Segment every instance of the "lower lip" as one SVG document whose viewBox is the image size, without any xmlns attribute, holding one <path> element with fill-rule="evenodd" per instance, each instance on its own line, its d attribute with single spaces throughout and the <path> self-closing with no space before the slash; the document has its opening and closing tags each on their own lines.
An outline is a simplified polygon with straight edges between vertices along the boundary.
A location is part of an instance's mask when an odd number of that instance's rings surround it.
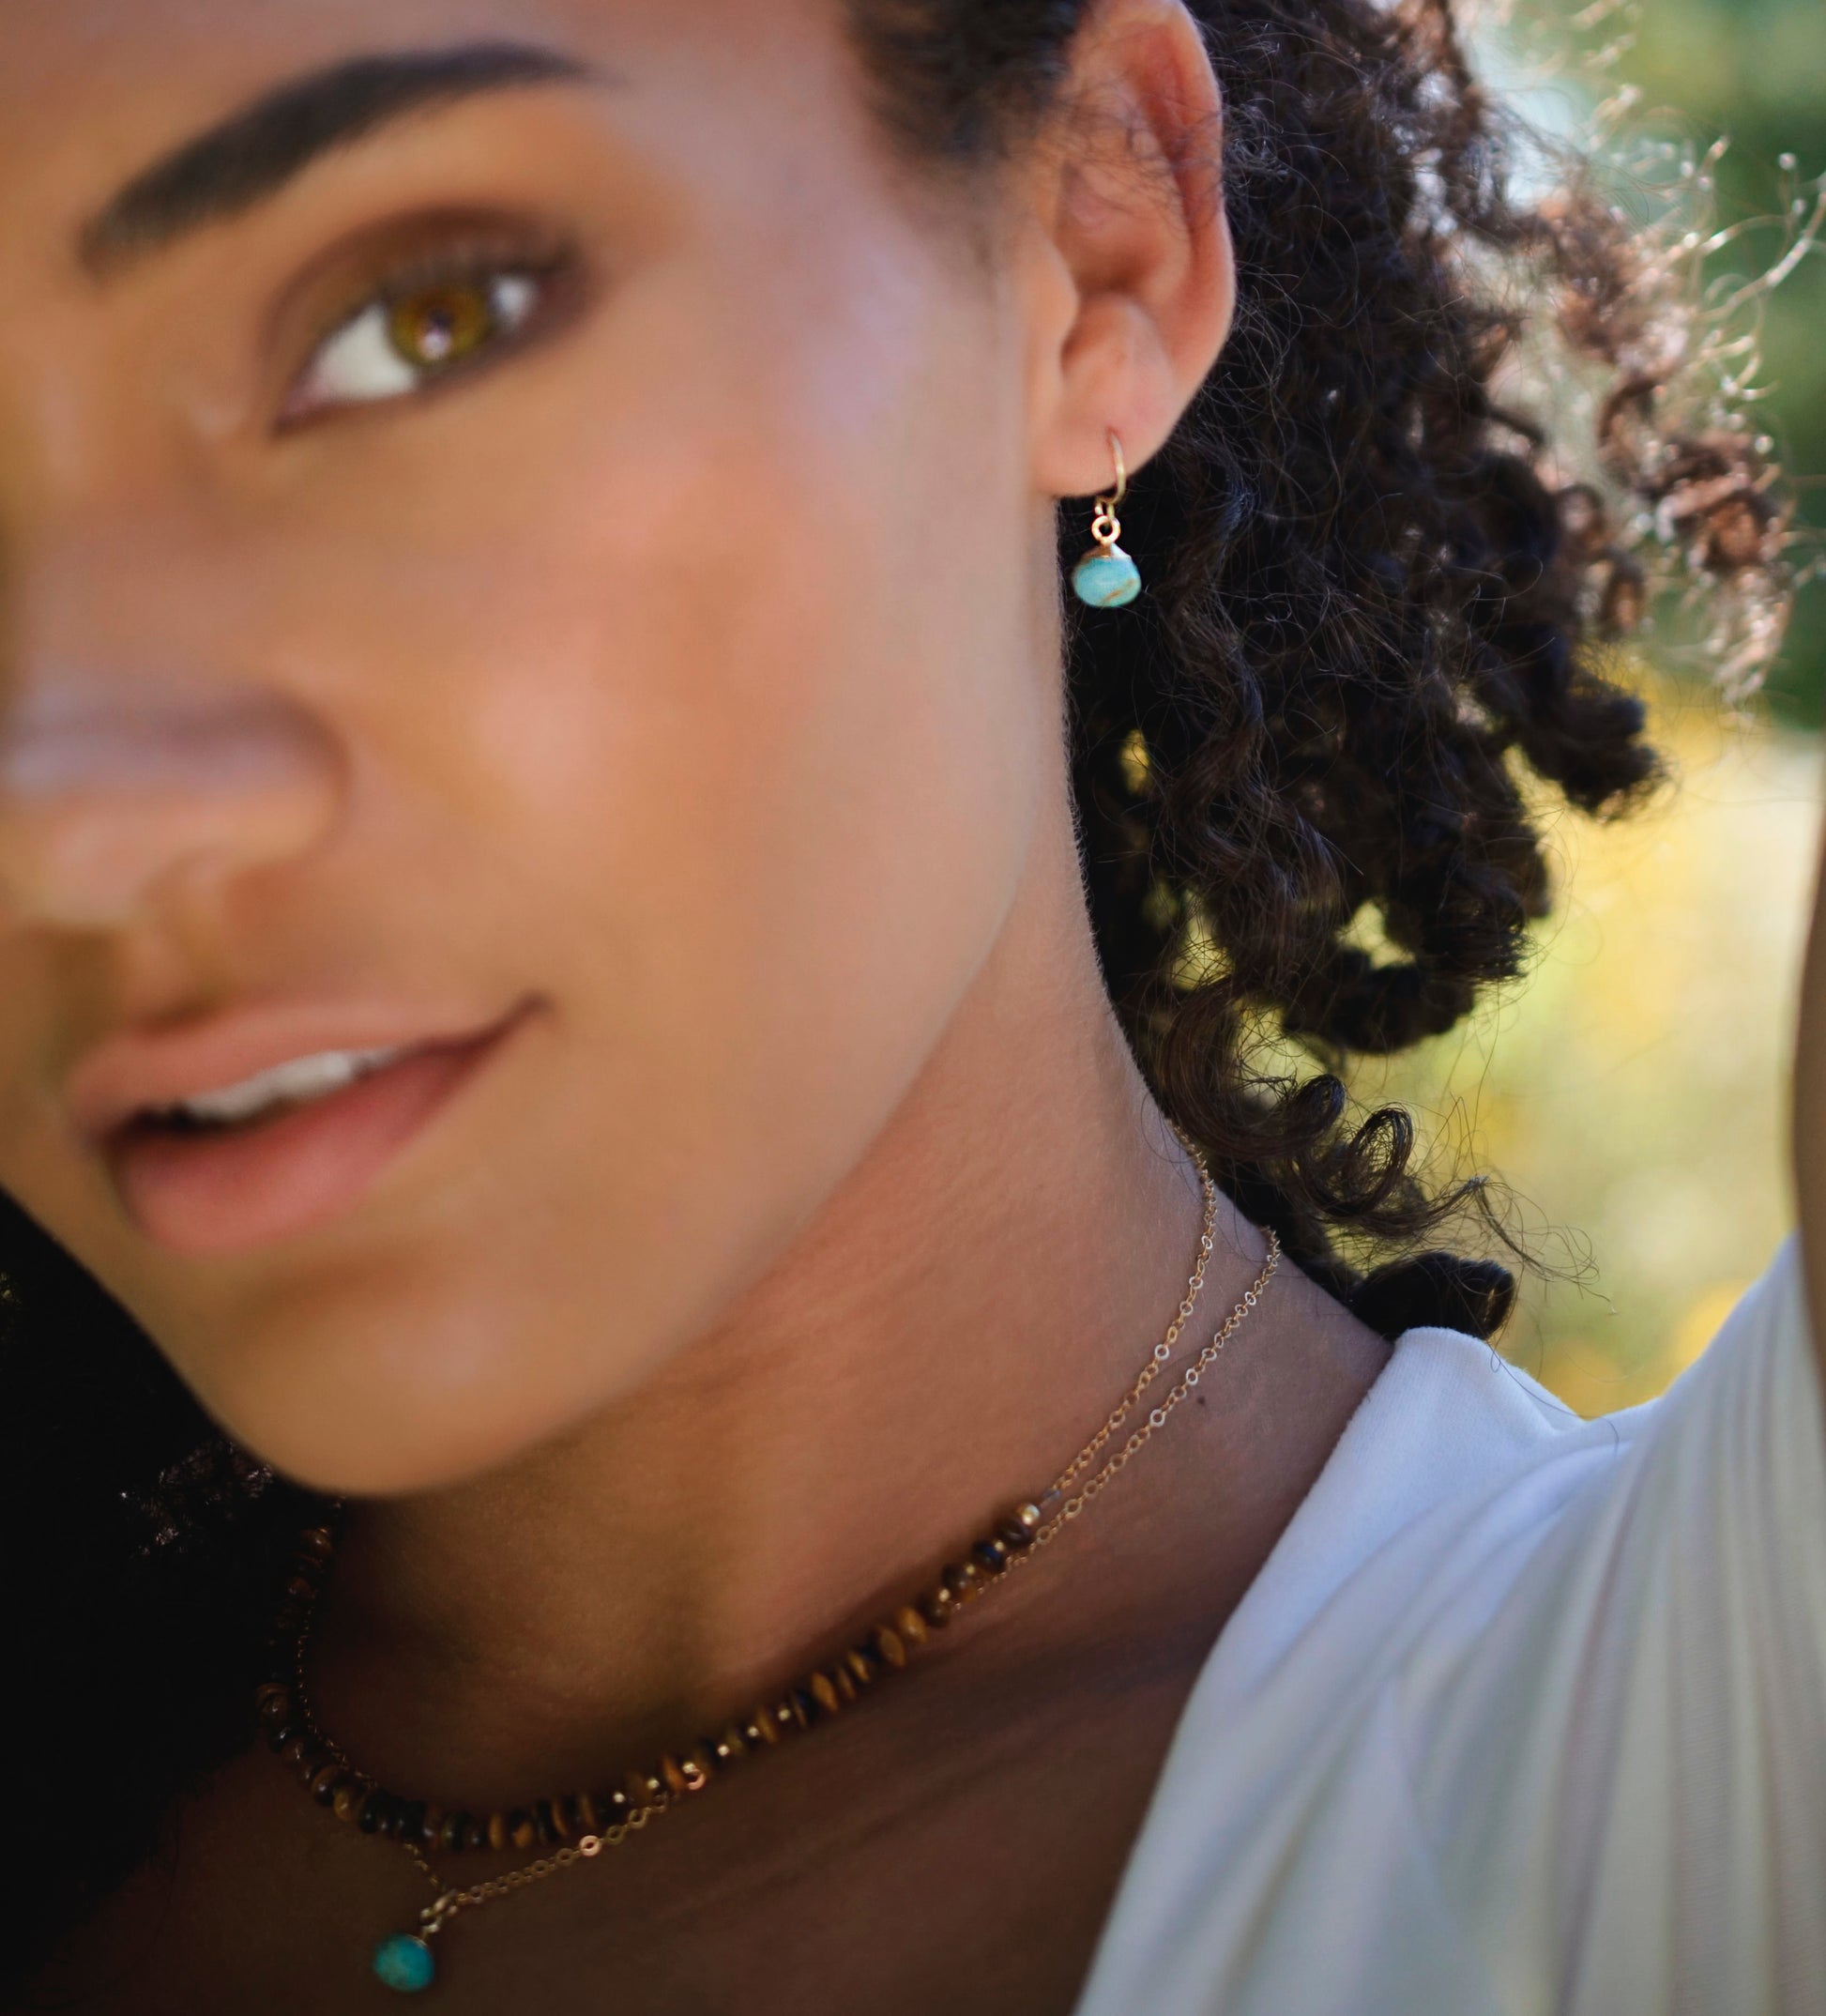
<svg viewBox="0 0 1826 2016">
<path fill-rule="evenodd" d="M 126 1207 L 141 1229 L 159 1244 L 186 1257 L 218 1257 L 261 1247 L 312 1230 L 350 1209 L 388 1167 L 497 1055 L 522 1018 L 469 1044 L 426 1048 L 359 1079 L 346 1090 L 253 1126 L 221 1133 L 183 1134 L 134 1128 L 117 1138 L 109 1151 L 109 1165 Z"/>
</svg>

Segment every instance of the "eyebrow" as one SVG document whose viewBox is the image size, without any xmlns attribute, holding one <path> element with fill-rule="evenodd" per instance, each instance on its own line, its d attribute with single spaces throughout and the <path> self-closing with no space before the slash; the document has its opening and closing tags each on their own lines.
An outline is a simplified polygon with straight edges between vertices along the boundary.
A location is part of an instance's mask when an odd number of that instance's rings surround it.
<svg viewBox="0 0 1826 2016">
<path fill-rule="evenodd" d="M 504 90 L 545 84 L 599 81 L 599 74 L 575 57 L 538 44 L 484 40 L 438 49 L 375 54 L 348 60 L 284 84 L 155 162 L 125 186 L 81 231 L 77 249 L 84 267 L 104 278 L 213 223 L 242 214 L 273 196 L 319 160 L 415 113 Z"/>
</svg>

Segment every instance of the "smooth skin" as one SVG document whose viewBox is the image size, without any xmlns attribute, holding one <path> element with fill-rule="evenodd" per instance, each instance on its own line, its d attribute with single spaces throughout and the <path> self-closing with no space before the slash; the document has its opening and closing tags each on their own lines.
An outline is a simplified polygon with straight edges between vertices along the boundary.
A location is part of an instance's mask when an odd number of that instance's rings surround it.
<svg viewBox="0 0 1826 2016">
<path fill-rule="evenodd" d="M 780 1687 L 1061 1467 L 1129 1382 L 1178 1304 L 1199 1223 L 1197 1187 L 1142 1086 L 1103 996 L 1080 890 L 1064 745 L 1054 508 L 1105 484 L 1112 427 L 1139 469 L 1164 441 L 1226 335 L 1236 279 L 1213 169 L 1220 106 L 1197 33 L 1175 0 L 1107 0 L 1075 53 L 1074 119 L 970 200 L 907 173 L 881 135 L 830 0 L 10 0 L 0 76 L 0 1181 L 129 1306 L 220 1420 L 287 1473 L 357 1501 L 318 1648 L 325 1722 L 384 1779 L 480 1809 L 611 1775 Z M 716 1789 L 602 1865 L 493 1908 L 450 1936 L 444 2009 L 1068 2011 L 1195 1672 L 1386 1359 L 1386 1348 L 1290 1267 L 1214 1377 L 1066 1545 L 862 1713 Z M 146 1233 L 68 1116 L 70 1075 L 98 1042 L 296 999 L 362 1000 L 477 1024 L 533 1003 L 510 1048 L 349 1211 L 232 1257 L 176 1253 Z M 404 1858 L 332 1825 L 257 1753 L 186 1809 L 177 1855 L 135 1882 L 47 1988 L 107 2010 L 349 2011 L 375 1999 L 365 1957 L 426 1895 Z M 143 168 L 283 82 L 372 52 L 506 38 L 559 50 L 593 77 L 489 94 L 374 130 L 256 206 L 99 276 L 73 250 L 87 220 Z M 377 245 L 448 238 L 457 213 L 515 245 L 567 249 L 566 283 L 530 337 L 422 394 L 297 410 L 326 337 L 372 288 Z M 1261 1264 L 1262 1236 L 1226 1209 L 1206 1297 L 1212 1326 Z"/>
</svg>

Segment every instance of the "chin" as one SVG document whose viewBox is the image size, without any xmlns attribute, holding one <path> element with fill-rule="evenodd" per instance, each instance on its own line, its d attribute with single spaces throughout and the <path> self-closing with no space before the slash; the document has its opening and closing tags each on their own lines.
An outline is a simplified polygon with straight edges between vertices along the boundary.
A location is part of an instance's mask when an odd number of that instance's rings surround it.
<svg viewBox="0 0 1826 2016">
<path fill-rule="evenodd" d="M 396 1498 L 451 1489 L 508 1465 L 610 1404 L 639 1374 L 601 1355 L 584 1367 L 567 1339 L 529 1339 L 526 1315 L 488 1318 L 451 1296 L 407 1292 L 356 1298 L 343 1279 L 322 1301 L 297 1297 L 266 1320 L 170 1352 L 180 1372 L 216 1420 L 237 1441 L 293 1483 L 334 1498 Z"/>
</svg>

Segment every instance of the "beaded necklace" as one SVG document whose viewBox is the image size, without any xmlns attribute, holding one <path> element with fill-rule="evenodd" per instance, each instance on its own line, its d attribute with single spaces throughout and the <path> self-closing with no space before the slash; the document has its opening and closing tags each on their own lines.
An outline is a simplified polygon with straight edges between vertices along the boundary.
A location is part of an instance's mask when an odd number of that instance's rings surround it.
<svg viewBox="0 0 1826 2016">
<path fill-rule="evenodd" d="M 1213 1246 L 1217 1192 L 1206 1160 L 1188 1140 L 1204 1189 L 1204 1218 L 1196 1260 L 1175 1319 L 1123 1399 L 1044 1492 L 1006 1511 L 965 1554 L 834 1661 L 808 1674 L 781 1697 L 735 1717 L 718 1733 L 669 1753 L 603 1790 L 551 1796 L 484 1815 L 390 1793 L 320 1731 L 305 1680 L 312 1627 L 337 1546 L 333 1528 L 319 1523 L 304 1530 L 274 1627 L 270 1675 L 256 1690 L 254 1708 L 273 1749 L 319 1805 L 357 1830 L 399 1845 L 421 1870 L 436 1894 L 412 1932 L 388 1935 L 373 1954 L 373 1972 L 386 1986 L 403 1993 L 422 1993 L 438 1978 L 433 1942 L 462 1917 L 620 1846 L 674 1807 L 699 1795 L 740 1760 L 763 1756 L 784 1740 L 842 1716 L 882 1678 L 905 1669 L 961 1611 L 1001 1586 L 1078 1519 L 1164 1425 L 1255 1308 L 1279 1270 L 1281 1243 L 1271 1229 L 1265 1266 L 1207 1346 L 1113 1453 L 1091 1470 L 1164 1370 L 1196 1306 Z M 447 1885 L 431 1857 L 514 1849 L 537 1857 L 514 1871 L 464 1886 Z"/>
</svg>

